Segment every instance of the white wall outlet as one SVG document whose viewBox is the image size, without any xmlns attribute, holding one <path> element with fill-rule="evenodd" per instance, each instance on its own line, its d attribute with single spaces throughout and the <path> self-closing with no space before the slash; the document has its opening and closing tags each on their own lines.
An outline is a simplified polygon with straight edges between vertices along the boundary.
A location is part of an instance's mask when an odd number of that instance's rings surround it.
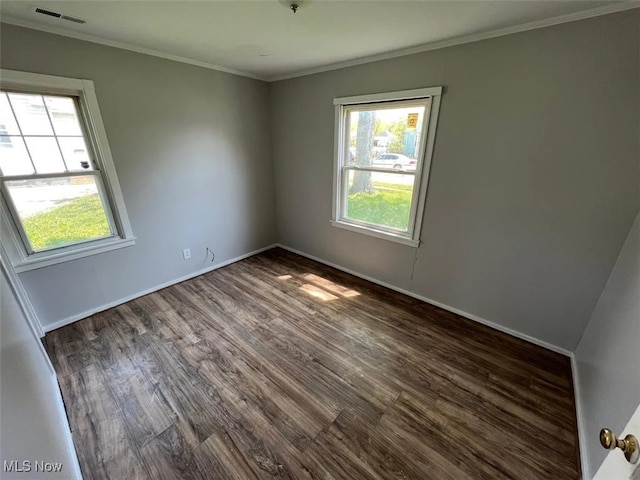
<svg viewBox="0 0 640 480">
<path fill-rule="evenodd" d="M 183 256 L 184 260 L 190 259 L 191 257 L 191 253 L 189 248 L 183 250 Z"/>
</svg>

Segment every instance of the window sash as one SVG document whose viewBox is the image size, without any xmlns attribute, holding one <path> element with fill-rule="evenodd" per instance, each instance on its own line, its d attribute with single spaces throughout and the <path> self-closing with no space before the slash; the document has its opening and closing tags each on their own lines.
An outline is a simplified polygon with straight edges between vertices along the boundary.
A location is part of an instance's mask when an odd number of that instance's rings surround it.
<svg viewBox="0 0 640 480">
<path fill-rule="evenodd" d="M 424 202 L 426 186 L 422 185 L 423 168 L 428 150 L 428 144 L 433 110 L 434 96 L 426 96 L 404 99 L 380 100 L 364 103 L 335 104 L 339 111 L 336 119 L 340 122 L 337 127 L 340 134 L 339 143 L 337 147 L 339 184 L 337 195 L 333 195 L 336 202 L 337 221 L 355 225 L 372 230 L 406 238 L 416 240 L 419 234 L 416 230 L 421 221 L 417 218 L 420 202 Z M 349 157 L 350 119 L 350 112 L 391 109 L 411 107 L 412 106 L 425 106 L 419 142 L 420 148 L 416 157 L 416 171 L 411 171 L 387 169 L 369 166 L 348 165 L 345 160 Z M 409 217 L 409 222 L 407 230 L 390 227 L 373 223 L 360 221 L 347 217 L 348 195 L 348 175 L 350 170 L 375 172 L 402 175 L 414 175 L 414 179 Z"/>
<path fill-rule="evenodd" d="M 116 227 L 114 237 L 94 241 L 80 245 L 68 245 L 55 250 L 28 254 L 11 213 L 5 200 L 5 195 L 0 195 L 0 221 L 2 242 L 6 242 L 8 255 L 16 270 L 19 273 L 136 245 L 136 239 L 130 222 L 101 114 L 94 83 L 90 80 L 56 76 L 4 69 L 0 69 L 0 90 L 51 96 L 64 96 L 76 98 L 80 125 L 92 168 L 100 172 L 103 203 L 108 201 L 108 212 Z M 81 173 L 88 174 L 91 169 L 83 169 Z M 5 181 L 10 181 L 12 177 L 7 177 Z M 0 189 L 2 189 L 2 181 L 0 177 Z"/>
<path fill-rule="evenodd" d="M 391 168 L 370 167 L 366 166 L 348 165 L 343 165 L 342 168 L 344 170 L 365 171 L 377 173 L 391 174 L 400 175 L 416 175 L 419 169 L 413 170 L 399 170 Z"/>
<path fill-rule="evenodd" d="M 20 135 L 2 135 L 21 137 L 25 143 L 26 151 L 35 173 L 19 175 L 6 175 L 0 169 L 0 191 L 5 200 L 8 210 L 28 256 L 101 241 L 119 236 L 120 232 L 112 208 L 111 200 L 106 188 L 102 174 L 98 168 L 93 148 L 93 142 L 86 124 L 85 112 L 79 96 L 49 93 L 27 89 L 2 88 L 2 92 L 11 93 L 21 93 L 35 95 L 40 95 L 44 100 L 45 96 L 56 96 L 64 98 L 69 98 L 74 102 L 75 110 L 78 119 L 81 135 L 61 135 L 57 134 L 48 108 L 43 100 L 45 112 L 51 128 L 52 134 L 48 135 L 25 135 L 17 119 L 17 115 L 11 102 L 9 104 Z M 35 250 L 27 234 L 16 206 L 5 182 L 11 181 L 79 177 L 81 176 L 90 176 L 94 177 L 100 199 L 110 230 L 110 235 L 75 242 L 59 246 Z M 38 173 L 32 154 L 26 143 L 26 137 L 54 138 L 57 147 L 61 158 L 64 171 L 48 173 Z M 89 160 L 89 167 L 85 170 L 70 170 L 58 138 L 76 138 L 82 138 L 86 147 Z"/>
<path fill-rule="evenodd" d="M 90 167 L 84 171 L 97 170 L 96 165 L 95 156 L 93 152 L 88 130 L 86 126 L 86 121 L 80 99 L 77 95 L 66 95 L 62 94 L 48 93 L 26 89 L 2 88 L 3 93 L 10 93 L 34 95 L 42 96 L 44 108 L 52 133 L 51 135 L 39 134 L 24 134 L 13 105 L 8 99 L 9 106 L 20 135 L 1 135 L 4 137 L 15 137 L 20 136 L 25 143 L 26 151 L 36 176 L 37 174 L 37 169 L 31 152 L 28 146 L 25 138 L 54 138 L 57 147 L 65 169 L 64 172 L 54 172 L 57 173 L 72 173 L 68 166 L 66 157 L 60 145 L 59 138 L 82 138 L 89 152 L 87 152 L 90 162 Z M 57 134 L 49 110 L 44 101 L 44 96 L 53 97 L 69 98 L 73 101 L 81 132 L 81 135 L 71 135 Z M 4 175 L 0 168 L 0 177 L 9 177 L 14 178 L 17 176 L 11 175 Z"/>
<path fill-rule="evenodd" d="M 367 104 L 371 104 L 395 101 L 400 101 L 429 98 L 433 100 L 439 97 L 442 93 L 443 87 L 439 86 L 437 87 L 431 87 L 409 90 L 390 92 L 344 97 L 334 98 L 333 105 L 339 106 Z"/>
<path fill-rule="evenodd" d="M 0 191 L 8 209 L 12 220 L 17 230 L 28 255 L 38 254 L 55 250 L 101 241 L 118 236 L 118 231 L 109 200 L 100 171 L 93 170 L 83 172 L 70 172 L 42 174 L 0 177 Z M 43 179 L 76 177 L 77 176 L 94 176 L 101 203 L 110 229 L 111 235 L 84 240 L 58 246 L 42 249 L 36 251 L 33 247 L 24 227 L 23 223 L 16 206 L 6 184 L 8 181 L 31 180 Z"/>
<path fill-rule="evenodd" d="M 430 101 L 430 96 L 421 98 L 402 100 L 394 100 L 369 103 L 362 103 L 343 105 L 344 110 L 347 112 L 357 111 L 382 110 L 387 110 L 399 108 L 417 107 L 424 106 L 425 108 L 425 118 L 426 116 Z"/>
</svg>

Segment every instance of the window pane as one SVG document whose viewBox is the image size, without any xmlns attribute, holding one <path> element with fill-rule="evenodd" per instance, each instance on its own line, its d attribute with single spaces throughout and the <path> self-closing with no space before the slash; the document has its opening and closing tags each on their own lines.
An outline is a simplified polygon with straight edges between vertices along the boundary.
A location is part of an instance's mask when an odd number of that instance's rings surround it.
<svg viewBox="0 0 640 480">
<path fill-rule="evenodd" d="M 34 251 L 60 247 L 86 241 L 112 236 L 112 234 L 94 175 L 34 180 L 7 180 L 6 185 L 30 243 Z"/>
<path fill-rule="evenodd" d="M 59 137 L 58 139 L 67 167 L 70 171 L 79 171 L 91 169 L 91 164 L 86 145 L 82 137 Z"/>
<path fill-rule="evenodd" d="M 78 119 L 75 104 L 72 98 L 66 97 L 53 97 L 49 96 L 44 98 L 56 135 L 82 135 L 82 133 Z"/>
<path fill-rule="evenodd" d="M 421 132 L 425 111 L 425 106 L 399 106 L 390 108 L 381 107 L 376 109 L 366 110 L 353 110 L 348 113 L 349 135 L 349 145 L 345 165 L 370 166 L 398 170 L 413 171 L 417 169 Z"/>
<path fill-rule="evenodd" d="M 360 171 L 348 170 L 348 177 L 345 214 L 348 219 L 401 230 L 408 231 L 415 175 L 409 173 L 405 174 Z"/>
<path fill-rule="evenodd" d="M 20 133 L 12 111 L 11 110 L 6 93 L 2 92 L 0 95 L 0 135 L 19 135 Z"/>
<path fill-rule="evenodd" d="M 26 144 L 34 164 L 38 173 L 60 173 L 65 172 L 65 167 L 55 137 L 25 137 Z"/>
<path fill-rule="evenodd" d="M 3 175 L 25 175 L 34 173 L 32 165 L 22 137 L 18 136 L 0 136 L 0 168 Z"/>
<path fill-rule="evenodd" d="M 53 133 L 41 95 L 9 93 L 8 96 L 16 116 L 23 135 L 52 135 Z"/>
</svg>

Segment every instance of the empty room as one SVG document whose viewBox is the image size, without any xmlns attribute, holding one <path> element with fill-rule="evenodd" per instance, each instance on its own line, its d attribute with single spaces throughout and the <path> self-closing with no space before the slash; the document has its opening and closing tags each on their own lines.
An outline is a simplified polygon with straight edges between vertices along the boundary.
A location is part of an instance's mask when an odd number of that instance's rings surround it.
<svg viewBox="0 0 640 480">
<path fill-rule="evenodd" d="M 0 4 L 0 479 L 165 479 L 488 480 L 626 480 L 640 476 L 640 1 L 558 1 L 251 0 L 215 1 L 3 0 Z"/>
</svg>

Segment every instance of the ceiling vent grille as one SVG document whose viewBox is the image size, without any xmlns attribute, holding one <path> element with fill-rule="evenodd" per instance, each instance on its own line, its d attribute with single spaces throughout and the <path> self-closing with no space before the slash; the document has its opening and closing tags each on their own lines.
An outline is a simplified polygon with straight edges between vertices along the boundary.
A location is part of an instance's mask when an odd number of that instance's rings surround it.
<svg viewBox="0 0 640 480">
<path fill-rule="evenodd" d="M 50 17 L 68 21 L 78 24 L 85 24 L 87 21 L 76 17 L 69 16 L 61 13 L 46 9 L 38 7 L 33 7 L 33 11 L 38 14 L 45 15 Z"/>
<path fill-rule="evenodd" d="M 59 18 L 63 15 L 62 14 L 48 10 L 43 9 L 38 7 L 36 7 L 35 10 L 36 13 L 47 15 L 52 17 Z"/>
</svg>

